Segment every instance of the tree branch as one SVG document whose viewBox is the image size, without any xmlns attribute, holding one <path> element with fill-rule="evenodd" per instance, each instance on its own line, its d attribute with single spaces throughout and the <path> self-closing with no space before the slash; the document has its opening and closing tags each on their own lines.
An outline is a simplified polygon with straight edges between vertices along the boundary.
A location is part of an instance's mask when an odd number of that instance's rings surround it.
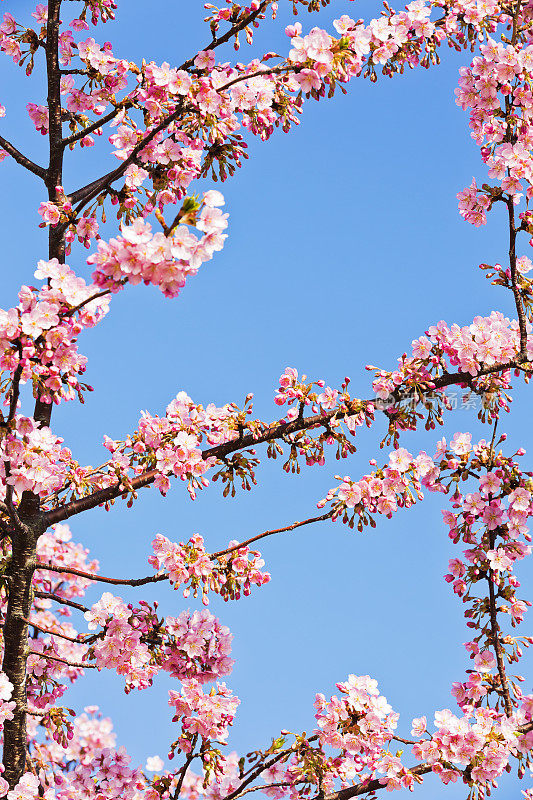
<svg viewBox="0 0 533 800">
<path fill-rule="evenodd" d="M 5 576 L 9 586 L 8 602 L 3 629 L 3 640 L 4 646 L 2 670 L 7 676 L 13 686 L 12 700 L 16 703 L 12 719 L 4 721 L 4 744 L 3 751 L 4 777 L 12 789 L 25 771 L 27 746 L 26 715 L 27 698 L 26 689 L 26 673 L 28 626 L 26 621 L 30 614 L 32 598 L 31 587 L 35 555 L 35 544 L 36 538 L 33 531 L 24 527 L 12 539 L 12 557 L 6 569 Z"/>
<path fill-rule="evenodd" d="M 170 126 L 184 110 L 183 98 L 177 99 L 177 108 L 152 129 L 133 149 L 129 156 L 116 168 L 102 177 L 69 194 L 70 199 L 73 204 L 78 204 L 74 211 L 76 216 L 83 210 L 84 206 L 98 195 L 104 189 L 109 187 L 116 180 L 123 176 L 126 170 L 131 164 L 136 162 L 138 156 L 145 147 L 161 132 Z M 286 71 L 298 72 L 300 68 L 278 66 L 239 76 L 216 88 L 218 94 L 237 83 L 259 75 L 274 74 Z M 61 226 L 55 226 L 63 232 L 69 224 L 65 223 Z"/>
<path fill-rule="evenodd" d="M 324 520 L 331 519 L 332 512 L 328 512 L 321 515 L 302 520 L 280 528 L 266 531 L 240 543 L 231 547 L 214 553 L 209 556 L 210 559 L 215 559 L 238 550 L 255 542 L 272 535 L 284 532 L 289 532 L 305 525 Z"/>
<path fill-rule="evenodd" d="M 509 233 L 509 261 L 511 276 L 511 282 L 513 295 L 518 318 L 520 335 L 520 354 L 525 356 L 527 351 L 527 324 L 518 283 L 518 275 L 516 253 L 516 233 L 515 216 L 513 198 L 508 198 L 506 201 L 508 211 Z"/>
<path fill-rule="evenodd" d="M 187 754 L 185 762 L 180 771 L 180 776 L 179 778 L 171 800 L 178 800 L 181 790 L 187 771 L 189 767 L 192 762 L 198 755 L 193 752 L 196 745 L 197 736 L 192 743 L 192 748 L 191 752 Z"/>
<path fill-rule="evenodd" d="M 50 599 L 55 601 L 59 603 L 73 608 L 85 613 L 90 610 L 88 607 L 71 600 L 67 600 L 56 595 L 50 592 L 37 591 L 33 592 L 35 597 L 45 599 Z"/>
<path fill-rule="evenodd" d="M 73 568 L 65 567 L 51 563 L 44 564 L 39 562 L 35 565 L 37 570 L 45 570 L 57 573 L 62 573 L 75 575 L 91 581 L 102 582 L 114 585 L 138 586 L 165 581 L 169 578 L 168 573 L 140 578 L 125 579 L 106 577 Z M 217 559 L 222 556 L 229 554 L 271 535 L 294 530 L 305 525 L 331 518 L 332 513 L 328 512 L 321 515 L 296 522 L 280 528 L 266 531 L 236 545 L 209 555 L 209 559 Z M 48 633 L 54 633 L 51 631 L 44 631 Z"/>
<path fill-rule="evenodd" d="M 350 800 L 350 798 L 374 792 L 381 789 L 386 788 L 386 784 L 381 783 L 381 779 L 374 779 L 363 784 L 360 784 L 321 796 L 317 795 L 311 800 Z M 413 774 L 421 776 L 432 771 L 432 765 L 426 764 L 420 764 L 408 770 Z"/>
<path fill-rule="evenodd" d="M 133 104 L 129 101 L 123 101 L 119 104 L 110 112 L 81 130 L 62 140 L 62 145 L 64 148 L 78 141 L 86 136 L 91 134 L 111 121 L 124 109 L 130 108 Z"/>
<path fill-rule="evenodd" d="M 288 436 L 294 433 L 316 427 L 324 427 L 335 417 L 340 417 L 338 409 L 320 413 L 289 422 L 276 422 L 268 426 L 262 434 L 255 436 L 250 433 L 239 438 L 202 451 L 202 456 L 205 460 L 210 457 L 220 458 L 234 452 Z M 71 517 L 117 498 L 128 490 L 118 481 L 115 485 L 97 490 L 88 496 L 79 498 L 57 508 L 44 513 L 43 518 L 48 526 L 63 521 Z M 457 384 L 471 385 L 474 379 L 499 372 L 521 367 L 525 360 L 519 355 L 517 358 L 505 363 L 493 365 L 482 369 L 474 376 L 467 372 L 447 373 L 428 382 L 433 390 Z M 160 473 L 155 469 L 151 469 L 130 481 L 131 487 L 135 490 L 151 485 Z M 375 397 L 370 400 L 356 402 L 365 404 L 376 403 Z M 351 414 L 349 408 L 345 415 Z"/>
<path fill-rule="evenodd" d="M 0 146 L 20 165 L 45 181 L 47 177 L 47 170 L 44 168 L 36 164 L 24 155 L 12 144 L 0 134 Z"/>
<path fill-rule="evenodd" d="M 72 574 L 92 581 L 103 582 L 115 585 L 123 585 L 138 586 L 150 583 L 160 582 L 168 579 L 168 574 L 152 576 L 136 579 L 123 579 L 106 577 L 72 568 L 62 567 L 58 565 L 37 563 L 36 569 L 52 571 L 58 573 Z"/>
<path fill-rule="evenodd" d="M 503 697 L 506 715 L 509 717 L 513 714 L 513 705 L 511 701 L 500 638 L 500 630 L 497 618 L 497 612 L 493 578 L 494 574 L 493 570 L 489 568 L 487 572 L 487 579 L 489 590 L 489 612 L 491 628 L 491 640 L 496 657 L 498 673 L 500 678 L 501 694 Z M 490 545 L 492 551 L 495 547 L 496 531 L 490 531 Z"/>
<path fill-rule="evenodd" d="M 49 153 L 50 161 L 47 173 L 50 196 L 51 201 L 55 199 L 55 190 L 57 185 L 62 183 L 62 163 L 63 159 L 62 138 L 62 121 L 60 83 L 61 74 L 58 49 L 60 20 L 59 15 L 61 0 L 55 0 L 49 4 L 47 27 L 46 56 L 49 122 Z"/>
<path fill-rule="evenodd" d="M 247 786 L 248 786 L 263 772 L 268 769 L 280 760 L 294 751 L 292 746 L 281 751 L 268 760 L 254 768 L 238 788 L 229 793 L 223 800 L 235 800 Z M 319 738 L 316 734 L 307 739 L 308 742 L 315 741 Z"/>
<path fill-rule="evenodd" d="M 58 637 L 66 640 L 76 644 L 87 644 L 84 640 L 79 638 L 69 637 L 68 635 L 47 629 L 40 626 L 36 623 L 30 619 L 25 620 L 30 626 L 43 633 L 49 635 Z"/>
<path fill-rule="evenodd" d="M 40 496 L 29 491 L 24 491 L 17 512 L 13 507 L 10 490 L 6 494 L 6 505 L 15 524 L 16 535 L 11 537 L 13 554 L 5 573 L 9 588 L 8 602 L 4 627 L 4 648 L 2 668 L 13 685 L 13 698 L 15 705 L 12 719 L 5 721 L 3 751 L 4 777 L 12 790 L 26 770 L 27 750 L 26 712 L 27 704 L 26 678 L 28 623 L 33 598 L 32 581 L 36 557 L 37 537 L 45 531 L 40 520 Z M 61 146 L 62 135 L 59 55 L 58 50 L 61 0 L 49 0 L 46 28 L 46 46 L 47 97 L 49 116 L 49 165 L 44 175 L 40 167 L 37 174 L 44 178 L 50 200 L 56 200 L 56 187 L 62 183 L 63 150 Z M 49 257 L 64 262 L 65 250 L 64 231 L 49 228 Z M 50 426 L 52 403 L 45 404 L 37 395 L 33 417 L 39 426 Z M 35 166 L 30 162 L 29 166 L 35 173 Z M 16 402 L 16 390 L 11 399 Z"/>
<path fill-rule="evenodd" d="M 42 652 L 39 652 L 30 650 L 29 653 L 30 656 L 35 656 L 41 658 L 45 658 L 54 661 L 59 662 L 74 668 L 91 669 L 97 669 L 97 666 L 83 663 L 71 662 L 65 659 Z"/>
</svg>

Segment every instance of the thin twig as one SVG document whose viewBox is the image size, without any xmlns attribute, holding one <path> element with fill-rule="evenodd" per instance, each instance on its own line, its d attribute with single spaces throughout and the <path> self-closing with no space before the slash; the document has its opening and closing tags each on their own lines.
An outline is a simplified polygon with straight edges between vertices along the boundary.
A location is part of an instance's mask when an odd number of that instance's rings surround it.
<svg viewBox="0 0 533 800">
<path fill-rule="evenodd" d="M 264 784 L 248 788 L 241 792 L 232 796 L 236 799 L 257 791 L 264 791 L 272 788 L 281 787 L 287 787 L 293 785 L 287 782 L 277 782 L 279 783 Z"/>
<path fill-rule="evenodd" d="M 494 574 L 493 570 L 489 568 L 486 575 L 489 589 L 489 613 L 491 628 L 491 640 L 496 657 L 498 673 L 500 678 L 501 692 L 503 697 L 506 715 L 509 717 L 513 714 L 513 704 L 511 702 L 500 637 L 500 630 L 497 618 L 497 612 L 493 578 Z M 497 530 L 489 532 L 490 548 L 494 550 Z"/>
<path fill-rule="evenodd" d="M 30 650 L 29 652 L 29 656 L 33 656 L 41 658 L 44 658 L 62 663 L 73 668 L 91 669 L 95 669 L 99 668 L 95 665 L 83 663 L 71 662 L 65 659 L 42 652 Z"/>
<path fill-rule="evenodd" d="M 87 644 L 83 639 L 71 637 L 63 633 L 61 633 L 44 628 L 29 619 L 23 620 L 29 625 L 39 631 L 47 635 L 56 636 L 76 644 Z"/>
<path fill-rule="evenodd" d="M 506 202 L 508 211 L 509 233 L 509 261 L 511 277 L 511 283 L 518 319 L 520 335 L 520 356 L 525 360 L 527 353 L 527 323 L 522 301 L 520 290 L 518 286 L 518 275 L 516 253 L 516 235 L 515 214 L 513 198 L 508 198 Z"/>
<path fill-rule="evenodd" d="M 137 586 L 165 581 L 169 579 L 168 573 L 140 578 L 124 579 L 107 577 L 73 568 L 65 567 L 51 563 L 44 564 L 39 562 L 35 565 L 37 570 L 45 570 L 57 573 L 71 574 L 91 581 L 102 582 L 117 585 Z M 308 524 L 331 519 L 332 511 L 321 515 L 292 523 L 286 526 L 266 531 L 240 543 L 221 551 L 208 555 L 209 559 L 214 560 L 239 550 L 256 541 L 275 534 L 291 531 Z"/>
<path fill-rule="evenodd" d="M 197 734 L 193 740 L 191 752 L 187 755 L 185 763 L 181 769 L 181 773 L 179 778 L 171 800 L 178 800 L 181 790 L 188 768 L 191 763 L 199 754 L 194 754 L 194 749 L 196 745 Z"/>
<path fill-rule="evenodd" d="M 22 521 L 13 503 L 13 486 L 11 483 L 7 483 L 5 498 L 5 505 L 7 508 L 10 519 L 17 531 L 22 534 L 26 534 L 28 530 L 26 525 Z M 10 461 L 4 461 L 4 467 L 6 482 L 10 476 Z"/>
<path fill-rule="evenodd" d="M 89 135 L 111 121 L 124 109 L 130 108 L 132 106 L 132 102 L 128 101 L 122 101 L 122 103 L 118 104 L 113 110 L 93 123 L 72 135 L 62 140 L 62 146 L 66 147 Z"/>
<path fill-rule="evenodd" d="M 213 50 L 225 43 L 235 36 L 245 28 L 252 24 L 257 17 L 264 12 L 272 0 L 263 0 L 258 9 L 252 12 L 240 22 L 234 25 L 224 34 L 219 37 L 212 39 L 214 40 L 203 49 L 205 50 Z M 179 68 L 180 69 L 186 70 L 193 66 L 195 57 L 192 57 L 183 63 Z"/>
<path fill-rule="evenodd" d="M 238 550 L 266 537 L 279 533 L 292 531 L 298 528 L 315 522 L 327 520 L 331 518 L 333 512 L 328 512 L 321 515 L 296 522 L 280 528 L 266 531 L 240 543 L 224 550 L 218 551 L 209 556 L 213 560 Z"/>
<path fill-rule="evenodd" d="M 50 592 L 37 591 L 33 592 L 35 597 L 43 599 L 50 599 L 63 605 L 69 606 L 85 613 L 91 611 L 88 607 L 71 600 L 67 600 L 62 598 L 57 595 Z"/>
<path fill-rule="evenodd" d="M 111 294 L 111 290 L 107 289 L 99 292 L 89 297 L 63 314 L 62 313 L 62 318 L 69 317 L 71 316 L 80 310 L 85 306 L 93 301 L 109 294 Z M 124 284 L 126 282 L 126 278 L 120 283 Z"/>
<path fill-rule="evenodd" d="M 400 742 L 404 744 L 413 745 L 417 744 L 417 741 L 404 738 L 403 738 L 399 736 L 395 735 L 391 738 L 394 740 Z"/>
<path fill-rule="evenodd" d="M 492 469 L 494 461 L 495 452 L 494 451 L 494 447 L 496 436 L 497 429 L 498 425 L 498 418 L 495 418 L 493 433 L 489 450 L 490 456 L 490 469 Z M 475 477 L 478 478 L 477 474 Z"/>
</svg>

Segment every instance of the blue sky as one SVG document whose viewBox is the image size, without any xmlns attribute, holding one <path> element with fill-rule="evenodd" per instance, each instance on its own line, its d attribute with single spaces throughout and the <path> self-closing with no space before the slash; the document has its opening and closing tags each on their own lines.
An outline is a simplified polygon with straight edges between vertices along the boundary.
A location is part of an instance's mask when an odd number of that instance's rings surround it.
<svg viewBox="0 0 533 800">
<path fill-rule="evenodd" d="M 391 368 L 411 341 L 440 319 L 464 325 L 496 308 L 512 316 L 511 295 L 488 284 L 477 264 L 505 259 L 506 241 L 503 212 L 496 208 L 484 229 L 464 224 L 457 210 L 456 193 L 484 173 L 464 112 L 453 103 L 459 68 L 469 56 L 442 49 L 442 65 L 377 82 L 353 81 L 346 96 L 306 104 L 301 124 L 288 134 L 276 133 L 269 142 L 249 141 L 249 162 L 222 187 L 230 216 L 226 247 L 191 280 L 177 300 L 167 300 L 154 288 L 132 287 L 113 300 L 110 316 L 79 343 L 89 359 L 87 379 L 96 388 L 83 407 L 69 403 L 54 412 L 53 426 L 83 463 L 101 463 L 103 434 L 120 439 L 135 427 L 143 408 L 159 414 L 181 388 L 197 402 L 222 404 L 255 393 L 257 414 L 267 420 L 276 416 L 273 398 L 279 374 L 290 365 L 335 387 L 349 374 L 354 394 L 371 395 L 366 363 Z M 441 577 L 455 551 L 441 522 L 442 498 L 431 496 L 418 506 L 379 523 L 376 530 L 355 534 L 340 523 L 325 523 L 266 541 L 261 549 L 273 578 L 270 584 L 237 604 L 212 602 L 211 608 L 234 633 L 235 670 L 228 683 L 242 700 L 230 744 L 242 753 L 268 744 L 281 728 L 311 730 L 315 692 L 330 694 L 349 673 L 372 675 L 401 717 L 403 735 L 410 735 L 410 718 L 455 705 L 449 689 L 469 665 L 461 643 L 468 638 L 461 606 Z M 260 466 L 258 488 L 225 502 L 216 483 L 192 503 L 180 482 L 164 501 L 156 491 L 144 491 L 132 512 L 119 504 L 109 513 L 99 510 L 71 521 L 72 532 L 100 560 L 102 573 L 121 576 L 150 574 L 146 561 L 154 535 L 159 532 L 178 542 L 199 531 L 213 552 L 228 542 L 311 515 L 339 472 L 357 477 L 368 470 L 368 458 L 386 459 L 378 447 L 386 422 L 379 419 L 372 430 L 360 432 L 358 453 L 342 465 L 331 459 L 323 468 L 306 468 L 298 478 L 283 474 L 280 461 Z M 116 56 L 179 64 L 209 41 L 201 2 L 128 0 L 120 4 L 116 22 L 96 30 L 97 41 L 112 40 Z M 77 709 L 95 701 L 114 721 L 120 740 L 139 763 L 156 753 L 163 757 L 177 733 L 165 700 L 172 681 L 161 678 L 152 689 L 125 697 L 120 678 L 90 673 L 70 694 Z M 46 255 L 45 235 L 38 227 L 37 206 L 45 197 L 36 181 L 7 160 L 3 164 L 3 308 L 14 305 L 19 284 L 32 282 L 36 261 Z M 44 102 L 44 84 L 37 74 L 28 80 L 4 58 L 0 100 L 9 110 L 1 131 L 36 160 L 45 161 L 45 144 L 23 111 L 27 102 Z M 449 412 L 443 432 L 407 434 L 402 444 L 414 453 L 423 448 L 432 454 L 438 437 L 466 430 L 487 437 L 473 411 Z M 68 192 L 108 170 L 114 161 L 102 148 L 66 165 L 65 187 Z M 380 14 L 378 3 L 337 1 L 319 15 L 301 15 L 304 29 L 318 24 L 331 30 L 331 20 L 345 13 L 370 17 Z M 293 20 L 288 0 L 281 0 L 278 21 L 265 23 L 252 53 L 288 49 L 283 27 Z M 528 447 L 531 434 L 528 397 L 520 390 L 511 416 L 501 422 L 512 444 Z M 163 612 L 173 614 L 193 605 L 167 587 L 122 597 L 160 600 Z M 416 795 L 424 800 L 439 796 L 464 797 L 464 786 L 446 788 L 429 778 Z M 80 248 L 68 262 L 86 278 L 90 274 Z M 24 0 L 5 0 L 4 9 L 15 13 L 33 7 Z M 504 780 L 500 798 L 516 797 L 516 785 Z M 533 575 L 526 565 L 522 572 L 526 585 Z"/>
</svg>

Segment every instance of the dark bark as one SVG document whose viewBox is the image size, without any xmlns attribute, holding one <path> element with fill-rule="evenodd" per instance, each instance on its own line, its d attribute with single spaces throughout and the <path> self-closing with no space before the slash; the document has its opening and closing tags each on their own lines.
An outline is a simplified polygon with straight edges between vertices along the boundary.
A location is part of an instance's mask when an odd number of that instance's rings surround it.
<svg viewBox="0 0 533 800">
<path fill-rule="evenodd" d="M 33 529 L 26 525 L 24 530 L 19 530 L 12 534 L 12 559 L 6 571 L 5 576 L 9 594 L 4 631 L 4 652 L 2 668 L 14 687 L 12 699 L 16 704 L 13 720 L 4 722 L 4 777 L 12 789 L 25 771 L 27 745 L 26 726 L 26 664 L 28 649 L 28 620 L 32 601 L 31 590 L 32 577 L 35 566 L 35 553 L 36 535 Z"/>
</svg>

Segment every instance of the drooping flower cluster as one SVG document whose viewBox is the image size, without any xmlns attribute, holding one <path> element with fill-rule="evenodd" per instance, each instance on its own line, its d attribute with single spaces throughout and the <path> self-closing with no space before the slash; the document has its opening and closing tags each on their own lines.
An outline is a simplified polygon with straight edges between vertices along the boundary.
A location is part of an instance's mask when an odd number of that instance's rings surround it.
<svg viewBox="0 0 533 800">
<path fill-rule="evenodd" d="M 194 679 L 201 684 L 231 673 L 234 662 L 230 657 L 232 636 L 227 627 L 220 624 L 219 620 L 207 610 L 190 612 L 185 610 L 177 617 L 159 618 L 156 614 L 157 603 L 152 607 L 142 600 L 136 609 L 131 604 L 127 605 L 119 598 L 106 591 L 84 616 L 92 630 L 102 627 L 102 632 L 95 634 L 86 656 L 89 661 L 94 660 L 98 668 L 113 669 L 125 677 L 127 693 L 133 688 L 144 689 L 151 685 L 154 677 L 162 669 L 181 680 Z"/>
<path fill-rule="evenodd" d="M 519 705 L 522 693 L 518 681 L 505 676 L 505 665 L 518 662 L 523 653 L 523 648 L 533 643 L 532 637 L 503 636 L 498 625 L 499 644 L 495 650 L 494 614 L 503 615 L 513 629 L 520 624 L 530 603 L 516 596 L 521 584 L 514 572 L 516 565 L 532 552 L 528 521 L 533 514 L 533 487 L 530 474 L 521 470 L 516 458 L 525 452 L 521 449 L 513 456 L 507 457 L 483 440 L 476 444 L 471 443 L 471 434 L 455 434 L 448 449 L 444 440 L 440 443 L 441 467 L 448 471 L 453 481 L 457 481 L 455 492 L 451 495 L 454 511 L 443 511 L 444 521 L 449 527 L 449 536 L 454 543 L 467 545 L 460 558 L 451 558 L 445 579 L 464 603 L 467 625 L 476 636 L 465 644 L 475 668 L 466 682 L 456 682 L 452 690 L 460 707 L 465 711 L 478 706 L 487 693 L 496 692 L 496 707 L 503 705 L 508 710 Z M 479 584 L 487 583 L 498 600 L 492 613 L 479 596 Z M 469 484 L 460 491 L 457 479 L 461 475 L 471 475 Z M 497 443 L 502 444 L 506 437 L 502 435 Z"/>
<path fill-rule="evenodd" d="M 217 206 L 224 202 L 219 192 L 211 191 L 204 194 L 202 210 L 196 215 L 197 206 L 193 204 L 194 224 L 204 234 L 199 240 L 184 224 L 180 224 L 167 235 L 163 233 L 152 233 L 152 226 L 138 217 L 131 225 L 123 225 L 120 236 L 107 242 L 99 240 L 98 251 L 86 260 L 96 268 L 92 278 L 99 287 L 116 291 L 122 288 L 124 279 L 134 285 L 142 282 L 157 285 L 167 297 L 176 297 L 185 284 L 187 277 L 195 274 L 202 263 L 211 259 L 215 251 L 221 251 L 226 235 L 221 232 L 227 227 L 227 214 L 223 214 Z"/>
<path fill-rule="evenodd" d="M 84 615 L 90 630 L 94 630 L 100 625 L 104 628 L 104 633 L 91 647 L 87 656 L 94 659 L 98 668 L 114 669 L 125 678 L 127 693 L 133 688 L 143 689 L 151 685 L 153 678 L 159 670 L 143 637 L 143 633 L 151 629 L 150 610 L 144 603 L 141 609 L 133 609 L 131 605 L 127 605 L 118 597 L 114 597 L 110 592 L 105 592 L 100 600 Z"/>
<path fill-rule="evenodd" d="M 183 680 L 181 693 L 170 689 L 169 694 L 169 704 L 175 708 L 174 722 L 181 721 L 182 733 L 178 741 L 179 749 L 184 752 L 190 752 L 192 740 L 199 735 L 205 740 L 225 741 L 229 734 L 229 728 L 233 723 L 237 707 L 240 702 L 223 683 L 216 683 L 216 688 L 212 688 L 208 695 L 203 692 L 200 682 L 196 680 Z"/>
<path fill-rule="evenodd" d="M 257 551 L 253 551 L 247 546 L 237 547 L 238 541 L 231 541 L 228 546 L 229 552 L 222 551 L 220 555 L 211 558 L 205 550 L 203 538 L 197 534 L 186 543 L 175 544 L 162 535 L 158 534 L 152 544 L 155 554 L 147 560 L 157 570 L 166 570 L 169 581 L 174 584 L 175 590 L 185 584 L 184 596 L 188 597 L 192 589 L 195 598 L 200 590 L 204 604 L 208 604 L 208 592 L 212 591 L 222 596 L 224 600 L 238 599 L 242 593 L 247 597 L 250 593 L 252 584 L 262 586 L 270 580 L 269 572 L 261 572 L 264 562 Z"/>
<path fill-rule="evenodd" d="M 423 499 L 422 486 L 431 491 L 443 491 L 438 481 L 439 469 L 431 457 L 423 452 L 414 458 L 404 447 L 390 452 L 388 465 L 376 470 L 356 481 L 347 476 L 343 480 L 342 484 L 330 490 L 324 499 L 317 504 L 320 509 L 330 502 L 333 520 L 341 516 L 352 528 L 357 518 L 357 529 L 362 531 L 363 525 L 369 524 L 375 528 L 374 514 L 382 514 L 389 518 L 400 508 L 408 508 L 415 503 L 417 498 Z"/>
</svg>

